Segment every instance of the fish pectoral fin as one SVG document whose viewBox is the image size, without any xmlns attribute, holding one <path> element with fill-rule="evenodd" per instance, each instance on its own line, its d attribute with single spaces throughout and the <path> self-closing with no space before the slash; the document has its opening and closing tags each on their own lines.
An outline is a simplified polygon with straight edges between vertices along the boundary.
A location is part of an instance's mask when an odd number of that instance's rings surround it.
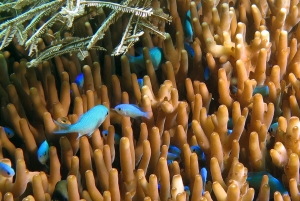
<svg viewBox="0 0 300 201">
<path fill-rule="evenodd" d="M 93 130 L 92 132 L 91 132 L 86 135 L 90 138 L 94 132 Z"/>
<path fill-rule="evenodd" d="M 78 137 L 75 139 L 77 140 L 83 136 L 85 134 L 78 133 Z"/>
</svg>

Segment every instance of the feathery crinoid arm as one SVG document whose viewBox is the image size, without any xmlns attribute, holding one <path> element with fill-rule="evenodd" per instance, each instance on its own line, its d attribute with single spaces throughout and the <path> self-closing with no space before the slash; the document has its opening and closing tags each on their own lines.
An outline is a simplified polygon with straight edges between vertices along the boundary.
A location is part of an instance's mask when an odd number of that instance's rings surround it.
<svg viewBox="0 0 300 201">
<path fill-rule="evenodd" d="M 36 44 L 37 43 L 37 39 L 43 35 L 55 22 L 59 20 L 63 20 L 61 15 L 62 14 L 58 13 L 56 14 L 52 17 L 37 30 L 36 31 L 26 42 L 25 44 L 25 48 L 28 49 L 28 47 L 32 45 L 32 44 Z"/>
<path fill-rule="evenodd" d="M 52 46 L 45 50 L 39 55 L 34 59 L 27 63 L 27 67 L 35 67 L 40 63 L 46 60 L 48 60 L 54 57 L 59 56 L 65 54 L 71 54 L 74 52 L 78 52 L 77 56 L 80 60 L 84 60 L 85 57 L 88 56 L 88 52 L 87 45 L 91 37 L 82 38 L 72 37 L 66 37 L 68 38 L 58 41 L 54 42 L 55 45 Z M 98 46 L 93 46 L 92 49 L 100 50 L 104 50 L 106 49 Z"/>
<path fill-rule="evenodd" d="M 0 12 L 9 11 L 13 10 L 13 8 L 16 4 L 16 2 L 9 2 L 11 3 L 0 4 Z"/>
<path fill-rule="evenodd" d="M 140 36 L 145 32 L 141 31 L 137 33 L 136 32 L 136 25 L 134 30 L 135 34 L 131 34 L 131 33 L 133 30 L 132 26 L 132 22 L 134 17 L 132 14 L 128 22 L 128 26 L 126 28 L 124 32 L 121 40 L 117 47 L 113 50 L 112 55 L 115 56 L 125 53 L 132 47 L 134 43 L 138 41 Z"/>
<path fill-rule="evenodd" d="M 156 9 L 158 10 L 153 10 L 152 16 L 136 16 L 132 13 L 128 23 L 121 40 L 119 44 L 114 50 L 112 54 L 114 56 L 126 53 L 134 44 L 134 43 L 138 41 L 140 36 L 143 35 L 145 29 L 150 30 L 150 32 L 159 36 L 164 39 L 165 39 L 165 33 L 161 31 L 149 21 L 149 17 L 157 17 L 161 21 L 171 22 L 171 17 L 163 12 L 161 9 Z M 144 1 L 140 0 L 136 2 L 136 7 L 141 7 L 147 10 L 147 9 L 151 7 L 151 0 L 146 0 Z M 134 28 L 132 28 L 133 26 L 134 24 Z"/>
<path fill-rule="evenodd" d="M 117 47 L 113 50 L 112 55 L 115 56 L 125 53 L 134 45 L 134 43 L 138 41 L 140 36 L 144 34 L 144 31 L 140 30 L 137 33 L 137 22 L 135 25 L 134 30 L 132 27 L 135 15 L 131 14 L 131 16 L 129 20 L 126 28 L 124 32 L 121 40 Z M 143 7 L 147 7 L 148 6 L 145 6 L 149 4 L 147 3 L 152 1 L 146 0 L 144 3 Z M 141 0 L 137 1 L 136 5 L 139 5 L 141 2 Z M 139 21 L 140 17 L 137 17 L 136 21 Z"/>
<path fill-rule="evenodd" d="M 145 17 L 151 16 L 153 12 L 152 13 L 152 8 L 149 8 L 145 9 L 144 7 L 138 8 L 140 7 L 128 7 L 130 6 L 115 3 L 102 1 L 81 1 L 81 4 L 86 4 L 89 8 L 90 6 L 97 7 L 107 7 L 115 11 L 119 11 L 123 13 L 132 13 L 138 16 Z"/>
<path fill-rule="evenodd" d="M 0 30 L 4 30 L 0 34 L 1 43 L 0 50 L 7 46 L 15 35 L 20 45 L 23 45 L 27 39 L 27 31 L 35 26 L 40 20 L 44 16 L 51 12 L 55 12 L 62 6 L 64 2 L 60 0 L 50 1 L 52 2 L 41 4 L 42 1 L 36 1 L 28 2 L 25 0 L 23 1 L 19 1 L 12 4 L 11 2 L 0 5 L 2 9 L 0 12 L 8 9 L 4 9 L 4 5 L 8 6 L 16 11 L 26 5 L 33 3 L 31 2 L 36 3 L 33 8 L 31 8 L 24 12 L 20 15 L 13 17 L 13 18 L 2 23 L 0 23 Z M 29 25 L 29 27 L 24 29 L 23 23 L 33 18 L 34 20 Z M 31 48 L 32 52 L 36 48 Z M 47 0 L 43 0 L 42 2 L 47 2 Z M 33 37 L 29 44 L 33 41 Z M 33 34 L 34 37 L 38 34 Z M 18 4 L 17 10 L 15 8 Z"/>
<path fill-rule="evenodd" d="M 20 24 L 21 24 L 30 19 L 41 12 L 42 12 L 48 9 L 52 9 L 52 7 L 58 4 L 61 4 L 62 1 L 60 0 L 55 0 L 57 1 L 48 2 L 50 3 L 43 4 L 24 13 L 16 17 L 1 24 L 0 25 L 0 30 L 2 30 L 10 26 L 14 26 Z"/>
<path fill-rule="evenodd" d="M 123 13 L 120 11 L 116 11 L 114 9 L 104 21 L 101 26 L 96 32 L 91 39 L 87 47 L 89 49 L 90 49 L 95 45 L 97 41 L 103 38 L 104 34 L 107 30 L 111 24 L 112 24 L 118 19 L 122 16 Z M 125 0 L 121 2 L 120 5 L 127 6 L 135 0 Z"/>
</svg>

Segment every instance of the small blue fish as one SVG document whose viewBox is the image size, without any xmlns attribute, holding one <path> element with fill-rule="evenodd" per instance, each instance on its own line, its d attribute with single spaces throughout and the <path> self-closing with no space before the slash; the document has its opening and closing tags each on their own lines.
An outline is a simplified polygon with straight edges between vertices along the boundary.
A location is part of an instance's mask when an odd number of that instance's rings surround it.
<svg viewBox="0 0 300 201">
<path fill-rule="evenodd" d="M 191 145 L 190 149 L 192 153 L 196 153 L 198 157 L 198 160 L 205 161 L 205 157 L 206 158 L 204 153 L 201 149 L 200 146 L 196 145 L 192 146 Z"/>
<path fill-rule="evenodd" d="M 189 10 L 186 15 L 185 19 L 184 20 L 183 26 L 185 39 L 189 42 L 191 42 L 193 38 L 193 31 L 190 19 L 191 15 L 190 17 L 191 13 L 190 15 L 190 10 Z"/>
<path fill-rule="evenodd" d="M 163 53 L 163 52 L 162 48 L 156 47 L 154 47 L 149 50 L 150 56 L 154 69 L 157 70 L 162 63 L 164 58 Z M 140 68 L 139 72 L 145 69 L 145 60 L 143 55 L 135 56 L 133 56 L 126 54 L 129 60 L 129 63 L 137 64 L 139 65 L 141 69 Z"/>
<path fill-rule="evenodd" d="M 278 129 L 278 122 L 273 123 L 269 128 L 269 131 L 271 135 L 275 137 L 276 135 L 276 133 Z"/>
<path fill-rule="evenodd" d="M 173 161 L 181 156 L 178 155 L 173 153 L 168 152 L 167 155 L 167 160 L 172 160 Z"/>
<path fill-rule="evenodd" d="M 14 135 L 14 131 L 11 129 L 7 127 L 3 127 L 4 130 L 7 135 L 8 138 L 12 138 Z"/>
<path fill-rule="evenodd" d="M 169 164 L 173 163 L 174 160 L 167 160 L 167 165 L 171 165 Z"/>
<path fill-rule="evenodd" d="M 188 12 L 187 10 L 186 16 L 183 23 L 184 34 L 185 38 L 188 42 L 191 42 L 193 39 L 193 31 L 191 21 L 191 14 L 190 9 Z M 197 6 L 197 11 L 201 8 L 202 4 L 200 2 Z"/>
<path fill-rule="evenodd" d="M 229 118 L 227 125 L 228 130 L 229 129 L 233 129 L 233 122 L 232 118 Z"/>
<path fill-rule="evenodd" d="M 95 130 L 102 124 L 108 115 L 108 109 L 103 105 L 96 105 L 81 116 L 75 124 L 65 124 L 54 121 L 60 128 L 61 129 L 54 132 L 52 133 L 57 134 L 63 134 L 77 132 L 78 134 L 77 140 L 78 139 L 82 136 L 86 134 L 89 138 Z"/>
<path fill-rule="evenodd" d="M 227 135 L 231 135 L 233 131 L 234 130 L 228 129 L 227 134 Z"/>
<path fill-rule="evenodd" d="M 210 71 L 209 67 L 206 67 L 204 71 L 204 78 L 206 82 L 209 78 L 210 76 Z"/>
<path fill-rule="evenodd" d="M 170 145 L 168 150 L 169 152 L 174 154 L 179 155 L 181 154 L 181 150 L 177 147 L 172 145 Z"/>
<path fill-rule="evenodd" d="M 238 88 L 236 86 L 232 85 L 230 85 L 230 90 L 231 94 L 236 94 L 238 90 Z"/>
<path fill-rule="evenodd" d="M 81 73 L 76 77 L 75 82 L 78 86 L 78 88 L 82 88 L 84 83 L 84 75 L 85 74 Z"/>
<path fill-rule="evenodd" d="M 139 85 L 140 89 L 144 86 L 144 82 L 142 77 L 141 79 L 137 79 L 137 81 Z"/>
<path fill-rule="evenodd" d="M 189 55 L 193 58 L 195 53 L 194 54 L 194 50 L 188 42 L 184 42 L 184 47 L 188 54 Z"/>
<path fill-rule="evenodd" d="M 115 133 L 114 136 L 114 140 L 115 144 L 119 144 L 121 139 L 121 136 Z M 102 133 L 102 137 L 106 139 L 108 135 L 108 130 L 103 130 Z"/>
<path fill-rule="evenodd" d="M 115 111 L 121 115 L 130 117 L 135 118 L 140 117 L 144 117 L 148 119 L 150 118 L 148 112 L 143 112 L 137 105 L 131 104 L 118 104 L 114 109 Z"/>
<path fill-rule="evenodd" d="M 189 186 L 184 186 L 184 191 L 186 191 L 187 195 L 190 196 L 191 194 Z"/>
<path fill-rule="evenodd" d="M 13 177 L 15 175 L 15 171 L 8 165 L 2 162 L 0 162 L 0 174 L 4 177 Z"/>
<path fill-rule="evenodd" d="M 38 149 L 37 154 L 38 159 L 40 163 L 45 165 L 47 161 L 49 158 L 49 146 L 46 140 L 44 140 Z"/>
<path fill-rule="evenodd" d="M 270 95 L 269 94 L 269 90 L 268 86 L 256 86 L 253 91 L 253 95 L 252 93 L 253 97 L 255 94 L 260 94 L 265 97 L 266 96 Z"/>
<path fill-rule="evenodd" d="M 200 174 L 202 178 L 203 184 L 202 196 L 203 195 L 205 191 L 205 187 L 207 180 L 207 173 L 208 175 L 207 170 L 204 166 L 202 169 L 201 167 Z"/>
<path fill-rule="evenodd" d="M 248 172 L 248 174 L 247 181 L 249 182 L 249 186 L 254 188 L 255 190 L 259 190 L 261 185 L 262 177 L 265 175 L 267 175 L 269 179 L 268 185 L 270 186 L 270 195 L 272 195 L 275 193 L 273 192 L 279 191 L 282 195 L 287 194 L 288 196 L 288 192 L 286 189 L 280 181 L 274 177 L 269 173 L 265 171 L 260 171 L 262 172 Z"/>
</svg>

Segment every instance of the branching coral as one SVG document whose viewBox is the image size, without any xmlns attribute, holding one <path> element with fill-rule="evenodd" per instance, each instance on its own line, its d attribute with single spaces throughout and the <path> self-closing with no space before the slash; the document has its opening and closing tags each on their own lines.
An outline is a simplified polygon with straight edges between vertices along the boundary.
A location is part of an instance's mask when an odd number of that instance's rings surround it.
<svg viewBox="0 0 300 201">
<path fill-rule="evenodd" d="M 107 2 L 74 0 L 41 1 L 7 1 L 0 3 L 0 45 L 3 50 L 0 54 L 0 95 L 1 99 L 0 136 L 0 197 L 4 200 L 137 200 L 194 200 L 280 200 L 299 200 L 299 125 L 300 53 L 298 49 L 299 33 L 299 1 L 293 1 L 199 1 L 137 1 Z M 60 125 L 76 123 L 85 113 L 100 103 L 110 110 L 108 116 L 99 128 L 95 129 L 90 138 L 83 136 L 77 139 L 78 133 L 55 134 Z M 134 104 L 147 113 L 149 118 L 132 118 L 121 115 L 111 108 L 121 104 Z M 36 152 L 45 140 L 49 145 L 49 158 L 45 164 L 41 164 Z M 137 64 L 129 55 L 116 56 L 126 52 L 133 55 L 143 54 L 144 69 L 136 72 Z M 162 49 L 162 64 L 156 68 L 151 52 L 154 46 Z M 4 167 L 15 169 L 15 177 L 7 177 Z M 6 134 L 8 126 L 14 132 Z M 186 37 L 187 28 L 190 35 Z"/>
</svg>

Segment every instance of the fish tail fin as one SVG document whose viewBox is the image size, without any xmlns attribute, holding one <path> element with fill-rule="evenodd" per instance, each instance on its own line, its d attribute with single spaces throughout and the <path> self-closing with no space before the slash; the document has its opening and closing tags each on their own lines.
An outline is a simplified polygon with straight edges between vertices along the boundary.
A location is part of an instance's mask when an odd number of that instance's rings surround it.
<svg viewBox="0 0 300 201">
<path fill-rule="evenodd" d="M 144 116 L 145 118 L 150 119 L 150 113 L 152 112 L 144 112 Z"/>
<path fill-rule="evenodd" d="M 78 131 L 78 135 L 76 139 L 76 140 L 80 140 L 78 139 L 80 138 L 84 135 L 82 134 L 79 132 Z"/>
</svg>

